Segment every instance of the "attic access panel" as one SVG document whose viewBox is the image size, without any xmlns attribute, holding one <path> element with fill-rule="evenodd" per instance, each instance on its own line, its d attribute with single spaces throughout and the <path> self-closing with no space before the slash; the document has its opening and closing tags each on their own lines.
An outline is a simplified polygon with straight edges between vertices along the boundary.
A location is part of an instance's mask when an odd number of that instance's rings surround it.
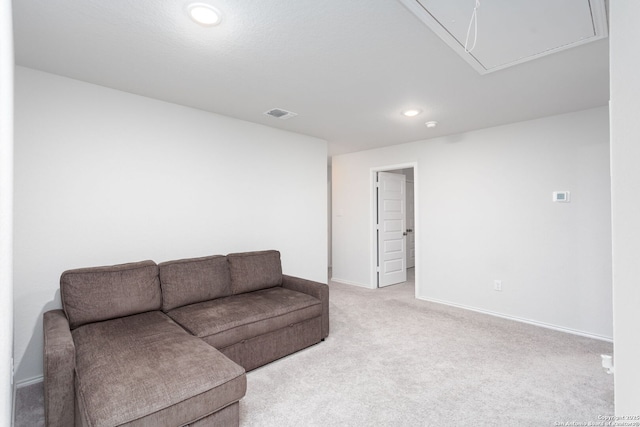
<svg viewBox="0 0 640 427">
<path fill-rule="evenodd" d="M 465 52 L 465 42 L 473 10 L 476 4 L 476 0 L 398 0 L 402 3 L 481 74 L 502 69 L 556 52 L 607 37 L 606 7 L 603 0 L 480 0 L 480 5 L 477 11 L 477 42 L 472 52 Z M 469 37 L 469 49 L 472 45 L 474 30 L 472 26 Z"/>
</svg>

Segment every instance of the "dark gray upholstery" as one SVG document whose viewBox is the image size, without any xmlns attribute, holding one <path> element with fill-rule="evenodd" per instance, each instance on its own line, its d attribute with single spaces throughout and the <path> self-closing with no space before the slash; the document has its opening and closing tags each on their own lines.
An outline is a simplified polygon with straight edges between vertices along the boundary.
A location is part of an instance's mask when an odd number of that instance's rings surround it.
<svg viewBox="0 0 640 427">
<path fill-rule="evenodd" d="M 309 347 L 321 341 L 321 323 L 320 316 L 312 319 L 288 326 L 281 329 L 246 340 L 241 341 L 228 347 L 219 350 L 232 360 L 245 368 L 246 371 L 250 371 L 261 366 L 305 348 Z"/>
<path fill-rule="evenodd" d="M 83 424 L 94 426 L 147 425 L 164 426 L 178 426 L 193 422 L 239 400 L 245 394 L 246 382 L 243 369 L 201 340 L 187 333 L 163 313 L 156 311 L 81 326 L 72 332 L 76 348 L 76 392 Z"/>
<path fill-rule="evenodd" d="M 283 275 L 283 288 L 306 294 L 312 296 L 321 301 L 322 305 L 321 324 L 321 338 L 323 339 L 327 337 L 329 333 L 329 289 L 328 285 L 304 279 L 286 275 Z"/>
<path fill-rule="evenodd" d="M 237 421 L 239 418 L 239 403 L 237 402 L 215 413 L 201 419 L 184 427 L 221 427 L 237 425 Z"/>
<path fill-rule="evenodd" d="M 244 293 L 281 285 L 282 283 L 282 270 L 280 256 L 280 252 L 273 250 L 267 251 L 260 251 L 241 253 L 236 253 L 227 255 L 231 275 L 232 293 L 237 294 Z"/>
<path fill-rule="evenodd" d="M 62 310 L 52 310 L 44 313 L 43 318 L 44 340 L 44 395 L 45 417 L 48 427 L 64 427 L 73 426 L 75 406 L 74 385 L 75 347 L 67 318 Z"/>
<path fill-rule="evenodd" d="M 163 303 L 162 308 L 165 312 L 184 305 L 200 302 L 231 295 L 231 282 L 228 263 L 226 257 L 219 255 L 215 256 L 171 261 L 159 264 L 159 272 L 162 290 Z"/>
<path fill-rule="evenodd" d="M 133 263 L 102 267 L 98 267 L 70 270 L 63 273 L 60 280 L 61 295 L 63 307 L 69 321 L 71 329 L 87 323 L 101 321 L 148 311 L 161 309 L 162 298 L 157 265 L 152 260 Z"/>
<path fill-rule="evenodd" d="M 312 318 L 321 316 L 322 310 L 321 301 L 311 296 L 279 287 L 262 290 L 209 301 L 179 308 L 166 313 L 189 332 L 205 341 L 216 348 L 220 349 L 244 340 L 276 330 Z"/>
<path fill-rule="evenodd" d="M 246 392 L 245 372 L 317 343 L 328 335 L 329 327 L 329 292 L 326 284 L 283 275 L 279 252 L 273 250 L 169 261 L 158 265 L 151 261 L 64 271 L 60 280 L 63 309 L 46 312 L 43 317 L 44 339 L 45 419 L 49 427 L 112 426 L 150 427 L 163 426 L 239 426 L 238 402 Z"/>
</svg>

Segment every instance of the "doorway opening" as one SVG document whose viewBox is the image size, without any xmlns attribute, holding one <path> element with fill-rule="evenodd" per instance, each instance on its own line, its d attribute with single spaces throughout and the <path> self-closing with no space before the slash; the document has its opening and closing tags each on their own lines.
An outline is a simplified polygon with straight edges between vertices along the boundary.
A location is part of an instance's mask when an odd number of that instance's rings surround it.
<svg viewBox="0 0 640 427">
<path fill-rule="evenodd" d="M 408 163 L 377 168 L 371 170 L 372 189 L 372 201 L 371 205 L 372 219 L 372 274 L 372 283 L 376 288 L 412 282 L 417 296 L 417 276 L 416 259 L 419 253 L 418 223 L 417 206 L 417 163 Z"/>
</svg>

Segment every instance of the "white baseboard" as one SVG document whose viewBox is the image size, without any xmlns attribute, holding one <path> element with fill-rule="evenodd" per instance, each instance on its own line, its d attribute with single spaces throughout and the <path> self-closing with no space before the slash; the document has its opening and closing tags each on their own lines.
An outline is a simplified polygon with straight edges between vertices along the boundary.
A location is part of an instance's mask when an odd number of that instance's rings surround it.
<svg viewBox="0 0 640 427">
<path fill-rule="evenodd" d="M 375 289 L 368 285 L 346 280 L 333 277 L 331 277 L 330 280 L 339 283 L 354 286 L 370 289 Z"/>
<path fill-rule="evenodd" d="M 549 329 L 585 337 L 613 343 L 613 338 L 599 335 L 564 327 L 515 316 L 507 315 L 500 313 L 487 310 L 441 300 L 416 296 L 416 298 L 426 301 L 445 305 L 472 311 L 497 317 L 515 321 Z"/>
<path fill-rule="evenodd" d="M 35 384 L 42 382 L 43 382 L 44 378 L 42 375 L 31 378 L 15 382 L 16 389 L 17 389 Z"/>
</svg>

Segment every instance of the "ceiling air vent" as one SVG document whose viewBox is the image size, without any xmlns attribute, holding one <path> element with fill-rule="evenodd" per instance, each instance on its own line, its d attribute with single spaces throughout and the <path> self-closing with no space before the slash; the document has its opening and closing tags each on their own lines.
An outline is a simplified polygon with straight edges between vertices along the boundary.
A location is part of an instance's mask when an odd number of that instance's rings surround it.
<svg viewBox="0 0 640 427">
<path fill-rule="evenodd" d="M 284 120 L 287 119 L 297 116 L 297 113 L 292 112 L 285 110 L 277 108 L 275 108 L 268 111 L 264 112 L 265 115 L 271 116 L 280 119 Z"/>
</svg>

